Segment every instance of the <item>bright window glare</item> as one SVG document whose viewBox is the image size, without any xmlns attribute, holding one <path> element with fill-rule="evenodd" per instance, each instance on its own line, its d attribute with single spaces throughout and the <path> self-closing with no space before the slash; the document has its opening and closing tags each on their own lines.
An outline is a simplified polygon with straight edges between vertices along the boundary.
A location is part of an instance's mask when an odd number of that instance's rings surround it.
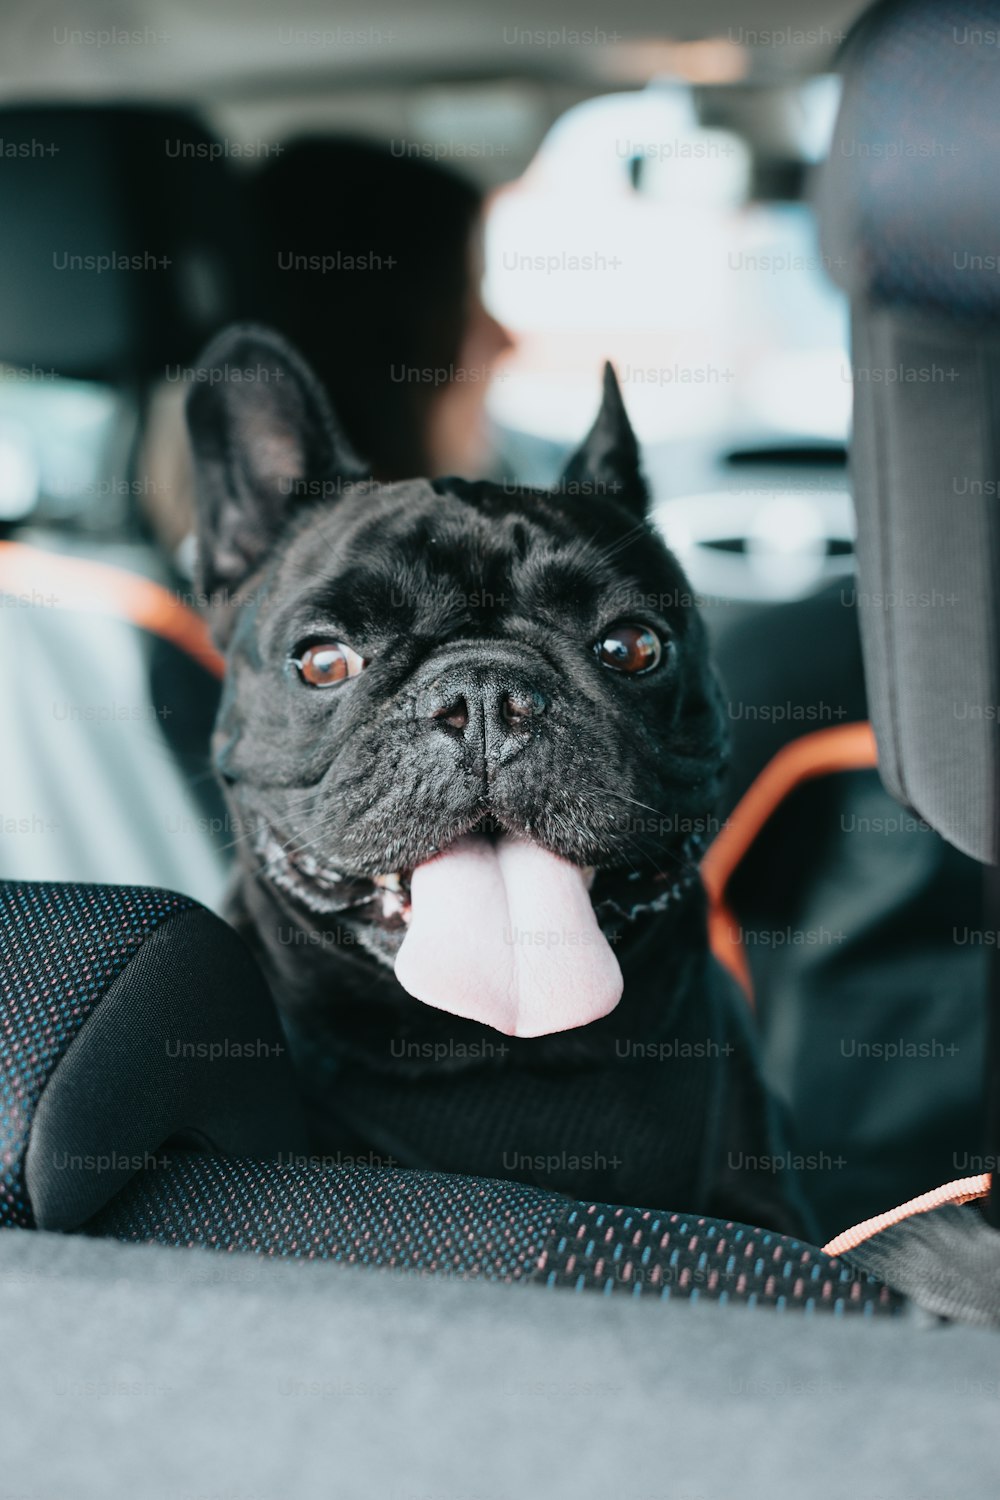
<svg viewBox="0 0 1000 1500">
<path fill-rule="evenodd" d="M 23 502 L 20 515 L 39 507 L 36 519 L 59 520 L 85 514 L 114 500 L 114 485 L 107 480 L 108 455 L 119 416 L 119 400 L 109 388 L 95 384 L 54 378 L 48 371 L 0 367 L 0 513 L 14 502 L 15 491 Z M 29 475 L 32 493 L 27 495 Z"/>
<path fill-rule="evenodd" d="M 0 521 L 20 520 L 33 509 L 39 489 L 39 469 L 27 432 L 20 424 L 0 420 Z"/>
<path fill-rule="evenodd" d="M 615 361 L 634 426 L 645 445 L 738 432 L 845 438 L 850 401 L 844 301 L 826 277 L 809 210 L 800 204 L 747 204 L 751 165 L 748 148 L 735 134 L 699 126 L 687 88 L 659 83 L 639 92 L 608 96 L 579 105 L 555 124 L 523 179 L 493 197 L 487 223 L 485 293 L 492 310 L 518 335 L 519 347 L 491 394 L 491 413 L 502 428 L 561 443 L 574 441 L 592 418 L 601 365 L 607 357 Z M 802 92 L 802 157 L 810 159 L 827 129 L 831 92 L 823 89 Z"/>
<path fill-rule="evenodd" d="M 660 502 L 655 511 L 656 521 L 684 567 L 696 594 L 762 602 L 803 597 L 827 579 L 847 575 L 854 568 L 850 551 L 854 535 L 854 519 L 850 496 L 835 480 L 826 487 L 800 488 L 792 479 L 779 492 L 773 477 L 754 488 L 703 492 Z M 743 549 L 735 552 L 727 545 L 732 538 L 743 538 Z M 831 541 L 838 549 L 830 555 Z"/>
</svg>

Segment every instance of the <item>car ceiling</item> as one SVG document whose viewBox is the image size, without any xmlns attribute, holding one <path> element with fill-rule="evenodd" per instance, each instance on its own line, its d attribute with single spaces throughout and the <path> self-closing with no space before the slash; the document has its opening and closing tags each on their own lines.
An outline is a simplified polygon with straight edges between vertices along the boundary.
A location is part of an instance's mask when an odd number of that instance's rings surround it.
<svg viewBox="0 0 1000 1500">
<path fill-rule="evenodd" d="M 445 0 L 298 0 L 278 5 L 272 0 L 5 0 L 0 17 L 0 99 L 168 97 L 204 103 L 366 87 L 404 88 L 431 82 L 533 79 L 596 88 L 644 82 L 653 73 L 670 70 L 669 53 L 658 53 L 652 42 L 724 38 L 743 47 L 749 77 L 763 79 L 818 71 L 828 65 L 852 20 L 865 8 L 861 0 L 753 0 L 642 0 Z"/>
</svg>

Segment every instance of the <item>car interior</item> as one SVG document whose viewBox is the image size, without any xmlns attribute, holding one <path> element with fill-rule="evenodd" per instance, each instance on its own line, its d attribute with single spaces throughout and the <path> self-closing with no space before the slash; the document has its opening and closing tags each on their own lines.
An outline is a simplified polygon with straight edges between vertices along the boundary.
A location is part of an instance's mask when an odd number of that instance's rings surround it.
<svg viewBox="0 0 1000 1500">
<path fill-rule="evenodd" d="M 9 0 L 0 15 L 0 1294 L 5 1355 L 1 1497 L 471 1498 L 617 1494 L 628 1500 L 711 1500 L 728 1494 L 907 1500 L 994 1495 L 1000 1214 L 991 1179 L 1000 1133 L 997 527 L 1000 175 L 1000 9 L 988 0 L 681 0 L 488 5 L 158 0 Z M 502 1181 L 387 1160 L 316 1155 L 268 983 L 226 917 L 240 830 L 224 802 L 209 750 L 226 669 L 201 586 L 184 403 L 207 377 L 201 351 L 231 323 L 273 326 L 305 352 L 391 481 L 415 471 L 552 487 L 592 419 L 605 360 L 612 361 L 642 452 L 654 527 L 684 566 L 722 684 L 731 761 L 718 815 L 694 827 L 714 957 L 740 987 L 814 1228 L 802 1239 L 667 1203 L 588 1202 L 555 1190 L 543 1165 Z M 391 375 L 378 405 L 367 348 L 402 349 L 411 322 L 437 361 L 416 383 Z M 475 286 L 459 361 L 448 323 L 460 236 Z M 420 277 L 387 284 L 385 264 L 413 241 Z"/>
</svg>

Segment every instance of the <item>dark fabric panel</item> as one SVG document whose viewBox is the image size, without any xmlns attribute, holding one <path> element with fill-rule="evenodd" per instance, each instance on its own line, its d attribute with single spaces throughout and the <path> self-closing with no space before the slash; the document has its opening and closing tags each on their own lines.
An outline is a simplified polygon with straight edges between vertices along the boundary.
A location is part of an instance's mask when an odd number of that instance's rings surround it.
<svg viewBox="0 0 1000 1500">
<path fill-rule="evenodd" d="M 225 1151 L 270 1155 L 304 1148 L 304 1127 L 284 1040 L 270 996 L 246 949 L 224 923 L 188 899 L 166 891 L 0 882 L 0 1224 L 70 1229 L 92 1214 L 171 1138 L 198 1140 Z"/>
<path fill-rule="evenodd" d="M 25 1165 L 25 1185 L 37 1227 L 64 1230 L 77 1227 L 109 1199 L 136 1170 L 155 1170 L 166 1141 L 187 1138 L 223 1154 L 253 1154 L 266 1157 L 305 1149 L 305 1126 L 280 1024 L 264 982 L 240 940 L 217 918 L 200 907 L 180 912 L 150 935 L 118 976 L 49 1077 L 34 1114 Z"/>
<path fill-rule="evenodd" d="M 535 1277 L 551 1285 L 612 1292 L 770 1307 L 778 1311 L 827 1312 L 839 1316 L 856 1312 L 869 1316 L 896 1313 L 902 1304 L 883 1283 L 853 1271 L 845 1262 L 797 1239 L 728 1221 L 675 1212 L 667 1213 L 596 1204 L 574 1205 L 555 1227 Z"/>
<path fill-rule="evenodd" d="M 997 721 L 1000 708 L 996 582 L 1000 560 L 1000 531 L 996 516 L 1000 478 L 995 437 L 1000 428 L 994 371 L 1000 358 L 1000 342 L 972 341 L 945 329 L 906 325 L 883 309 L 867 306 L 856 311 L 854 351 L 856 430 L 852 477 L 859 528 L 859 607 L 871 707 L 883 777 L 889 790 L 965 852 L 980 860 L 996 860 Z"/>
<path fill-rule="evenodd" d="M 856 627 L 863 643 L 863 670 L 867 693 L 867 707 L 878 745 L 879 771 L 884 787 L 897 802 L 906 803 L 897 720 L 893 702 L 894 688 L 891 649 L 891 612 L 873 603 L 888 597 L 892 577 L 887 526 L 887 503 L 881 500 L 888 487 L 885 417 L 871 383 L 854 394 L 851 475 L 857 531 L 856 556 L 858 594 L 862 600 L 856 614 Z M 872 319 L 856 311 L 852 321 L 852 364 L 874 369 L 878 360 L 876 330 Z M 872 495 L 877 503 L 865 503 Z"/>
<path fill-rule="evenodd" d="M 166 891 L 65 885 L 0 883 L 0 1013 L 4 1019 L 0 1040 L 0 1225 L 32 1226 L 33 1216 L 23 1177 L 33 1114 L 49 1078 L 89 1016 L 156 927 L 194 905 L 189 899 Z"/>
<path fill-rule="evenodd" d="M 720 815 L 725 818 L 776 754 L 790 741 L 812 732 L 852 722 L 862 722 L 869 717 L 857 624 L 855 581 L 849 576 L 801 599 L 736 612 L 727 604 L 705 607 L 725 697 L 731 759 Z"/>
<path fill-rule="evenodd" d="M 852 772 L 802 789 L 793 796 L 748 859 L 734 893 L 755 986 L 767 1077 L 789 1107 L 795 1149 L 808 1160 L 800 1180 L 819 1219 L 821 1235 L 831 1234 L 977 1167 L 967 1165 L 982 1149 L 981 1075 L 984 1038 L 987 951 L 981 944 L 980 870 L 892 802 L 873 772 Z M 785 859 L 784 871 L 769 891 L 768 876 Z"/>
<path fill-rule="evenodd" d="M 982 1150 L 981 1072 L 986 986 L 986 957 L 980 867 L 893 800 L 873 770 L 830 775 L 802 785 L 774 815 L 734 876 L 729 900 L 745 931 L 767 1080 L 788 1106 L 788 1131 L 796 1151 L 811 1162 L 801 1173 L 802 1187 L 819 1217 L 821 1238 L 972 1169 L 964 1164 Z M 857 587 L 847 580 L 799 602 L 770 607 L 737 624 L 718 611 L 717 652 L 731 707 L 733 773 L 725 813 L 781 746 L 809 731 L 867 717 L 858 634 Z M 800 716 L 776 719 L 769 713 L 775 703 Z"/>
<path fill-rule="evenodd" d="M 141 1173 L 91 1223 L 87 1232 L 129 1240 L 154 1240 L 166 1244 L 199 1246 L 264 1255 L 329 1260 L 434 1274 L 516 1281 L 527 1278 L 545 1246 L 557 1198 L 538 1189 L 438 1173 L 333 1164 L 331 1160 L 307 1156 L 289 1161 L 226 1160 L 194 1154 L 178 1154 L 153 1173 Z"/>
<path fill-rule="evenodd" d="M 88 1232 L 128 1240 L 363 1264 L 388 1269 L 640 1296 L 766 1306 L 778 1310 L 891 1316 L 902 1304 L 884 1285 L 799 1240 L 727 1221 L 677 1213 L 573 1201 L 524 1185 L 420 1171 L 301 1162 L 220 1161 L 196 1155 L 177 1155 L 156 1173 L 141 1173 L 91 1223 Z"/>
</svg>

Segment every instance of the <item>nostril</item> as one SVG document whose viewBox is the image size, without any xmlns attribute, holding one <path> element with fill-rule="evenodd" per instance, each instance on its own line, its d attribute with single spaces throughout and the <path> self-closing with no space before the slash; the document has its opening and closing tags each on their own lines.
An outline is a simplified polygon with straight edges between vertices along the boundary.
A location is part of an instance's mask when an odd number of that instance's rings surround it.
<svg viewBox="0 0 1000 1500">
<path fill-rule="evenodd" d="M 430 716 L 435 720 L 446 725 L 451 728 L 461 731 L 467 727 L 469 720 L 468 704 L 464 695 L 458 695 L 450 703 L 439 708 Z"/>
<path fill-rule="evenodd" d="M 540 693 L 533 691 L 519 694 L 509 693 L 504 695 L 501 706 L 501 713 L 507 723 L 516 723 L 530 719 L 542 713 L 546 706 L 546 701 Z"/>
</svg>

